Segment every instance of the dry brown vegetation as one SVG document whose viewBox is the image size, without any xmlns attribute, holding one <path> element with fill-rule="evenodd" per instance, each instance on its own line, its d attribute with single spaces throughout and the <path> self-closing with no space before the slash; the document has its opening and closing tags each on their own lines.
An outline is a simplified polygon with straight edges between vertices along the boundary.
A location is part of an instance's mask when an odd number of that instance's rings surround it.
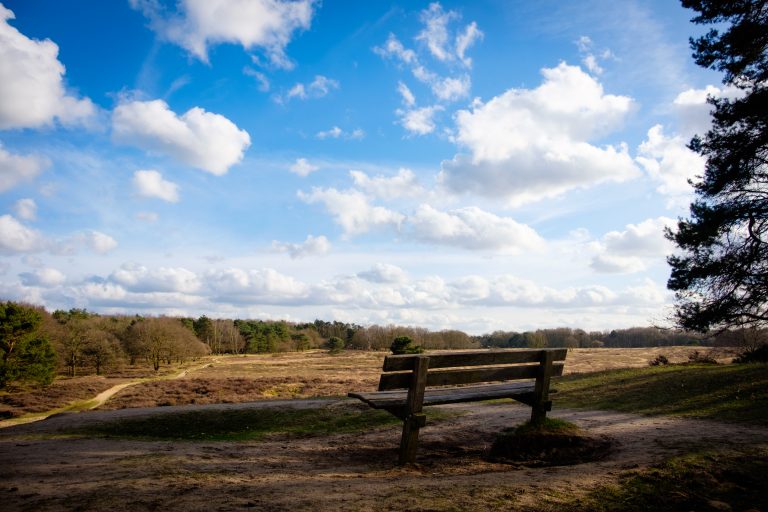
<svg viewBox="0 0 768 512">
<path fill-rule="evenodd" d="M 540 468 L 490 462 L 485 455 L 497 432 L 525 421 L 531 409 L 514 403 L 460 404 L 446 407 L 448 413 L 424 429 L 416 465 L 402 468 L 395 465 L 400 426 L 387 425 L 349 433 L 339 432 L 310 437 L 273 435 L 261 440 L 229 441 L 146 440 L 74 435 L 77 429 L 143 418 L 152 421 L 158 414 L 262 408 L 349 408 L 349 399 L 270 401 L 234 404 L 212 404 L 217 402 L 303 396 L 338 396 L 354 389 L 372 389 L 376 384 L 384 353 L 350 351 L 336 356 L 319 351 L 276 355 L 215 357 L 200 362 L 180 378 L 140 383 L 123 390 L 106 403 L 106 408 L 127 408 L 62 415 L 40 422 L 0 429 L 0 499 L 5 510 L 108 510 L 118 506 L 135 510 L 345 510 L 558 510 L 599 486 L 619 482 L 622 476 L 698 447 L 720 446 L 751 447 L 768 446 L 768 429 L 670 417 L 643 417 L 627 413 L 564 409 L 556 405 L 556 416 L 574 423 L 593 434 L 615 439 L 615 448 L 606 459 L 572 466 Z M 569 351 L 565 373 L 581 373 L 611 368 L 644 366 L 661 353 L 672 362 L 685 362 L 696 348 L 667 347 L 659 349 L 577 349 Z M 211 403 L 192 407 L 136 408 L 172 400 L 178 404 Z M 733 356 L 723 352 L 714 355 L 722 360 Z"/>
<path fill-rule="evenodd" d="M 164 366 L 156 373 L 144 366 L 126 366 L 109 378 L 95 376 L 59 379 L 45 389 L 11 391 L 0 395 L 0 418 L 59 409 L 75 401 L 87 400 L 112 386 L 133 380 L 138 382 L 122 390 L 102 405 L 100 409 L 112 409 L 192 404 L 241 403 L 255 400 L 343 396 L 349 391 L 373 390 L 376 386 L 385 352 L 347 351 L 334 355 L 316 350 L 265 355 L 211 356 L 175 366 Z M 606 348 L 569 350 L 565 368 L 565 374 L 593 372 L 606 369 L 644 366 L 661 353 L 672 363 L 685 362 L 694 351 L 711 353 L 722 361 L 729 361 L 736 354 L 731 350 L 694 347 L 660 347 L 653 348 L 619 349 Z"/>
</svg>

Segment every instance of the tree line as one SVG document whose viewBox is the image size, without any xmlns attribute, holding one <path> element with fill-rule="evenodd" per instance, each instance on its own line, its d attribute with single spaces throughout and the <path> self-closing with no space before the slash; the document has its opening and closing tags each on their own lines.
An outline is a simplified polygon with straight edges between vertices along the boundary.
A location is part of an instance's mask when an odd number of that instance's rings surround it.
<svg viewBox="0 0 768 512">
<path fill-rule="evenodd" d="M 768 336 L 767 330 L 745 330 L 725 331 L 711 338 L 702 334 L 650 327 L 588 332 L 580 329 L 562 328 L 521 332 L 498 331 L 478 336 L 471 336 L 459 330 L 431 331 L 421 327 L 361 325 L 336 321 L 315 320 L 306 324 L 283 321 L 174 317 L 151 317 L 120 315 L 102 315 L 75 308 L 48 313 L 44 308 L 7 301 L 0 304 L 0 389 L 14 382 L 50 383 L 56 374 L 71 376 L 110 373 L 126 365 L 143 365 L 157 371 L 161 366 L 193 360 L 205 355 L 274 353 L 324 348 L 337 352 L 344 349 L 359 350 L 390 350 L 394 339 L 405 337 L 422 350 L 545 347 L 639 347 L 681 345 L 755 346 L 765 342 Z"/>
</svg>

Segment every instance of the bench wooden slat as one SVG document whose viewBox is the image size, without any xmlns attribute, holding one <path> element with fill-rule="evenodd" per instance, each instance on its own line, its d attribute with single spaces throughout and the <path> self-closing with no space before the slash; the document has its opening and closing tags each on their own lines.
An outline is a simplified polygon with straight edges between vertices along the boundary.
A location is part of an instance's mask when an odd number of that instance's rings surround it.
<svg viewBox="0 0 768 512">
<path fill-rule="evenodd" d="M 488 382 L 536 378 L 540 372 L 540 365 L 523 365 L 517 366 L 483 368 L 429 371 L 426 378 L 427 387 L 471 384 L 481 382 Z M 379 391 L 408 388 L 412 380 L 412 372 L 405 373 L 390 373 L 381 375 L 379 385 Z M 554 363 L 552 367 L 552 376 L 562 375 L 564 363 Z"/>
<path fill-rule="evenodd" d="M 440 354 L 429 354 L 429 369 L 452 367 L 477 366 L 492 366 L 504 364 L 529 363 L 539 362 L 542 357 L 542 353 L 546 351 L 552 352 L 554 361 L 565 361 L 568 349 L 557 349 L 525 350 L 518 351 L 512 350 L 471 351 Z M 413 359 L 419 355 L 408 354 L 388 356 L 384 360 L 383 372 L 400 371 L 408 371 L 413 369 Z"/>
<path fill-rule="evenodd" d="M 535 388 L 534 381 L 521 382 L 462 387 L 445 389 L 441 388 L 426 389 L 423 405 L 437 405 L 515 397 L 532 393 Z M 406 406 L 407 391 L 403 390 L 395 391 L 367 392 L 354 392 L 348 393 L 349 397 L 356 398 L 377 409 L 386 409 Z"/>
</svg>

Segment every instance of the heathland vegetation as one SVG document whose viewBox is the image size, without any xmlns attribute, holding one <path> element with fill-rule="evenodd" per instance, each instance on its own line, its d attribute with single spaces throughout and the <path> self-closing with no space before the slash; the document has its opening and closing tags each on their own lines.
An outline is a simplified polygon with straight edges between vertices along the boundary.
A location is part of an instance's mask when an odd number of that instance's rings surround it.
<svg viewBox="0 0 768 512">
<path fill-rule="evenodd" d="M 768 338 L 766 330 L 749 329 L 725 332 L 713 337 L 673 330 L 650 327 L 591 332 L 570 328 L 542 329 L 527 332 L 501 331 L 475 336 L 456 330 L 431 331 L 426 328 L 398 326 L 364 326 L 336 321 L 316 320 L 307 324 L 282 321 L 172 317 L 151 317 L 95 314 L 82 309 L 57 310 L 50 314 L 45 308 L 10 302 L 0 303 L 0 388 L 13 383 L 49 384 L 56 374 L 71 376 L 110 374 L 125 366 L 145 365 L 156 372 L 163 366 L 197 359 L 206 355 L 275 353 L 324 348 L 337 353 L 342 350 L 390 350 L 395 339 L 407 336 L 415 347 L 425 350 L 544 347 L 591 348 L 645 347 L 683 345 L 758 346 Z"/>
</svg>

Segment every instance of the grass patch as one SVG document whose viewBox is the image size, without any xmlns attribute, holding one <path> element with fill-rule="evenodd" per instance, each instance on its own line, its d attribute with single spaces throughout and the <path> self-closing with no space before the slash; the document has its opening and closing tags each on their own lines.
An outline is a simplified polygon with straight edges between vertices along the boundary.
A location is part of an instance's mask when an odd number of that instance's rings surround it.
<svg viewBox="0 0 768 512">
<path fill-rule="evenodd" d="M 621 478 L 618 485 L 600 487 L 572 503 L 558 506 L 556 510 L 577 511 L 607 511 L 620 510 L 624 511 L 733 510 L 768 510 L 768 459 L 768 447 L 753 447 L 749 452 L 735 451 L 704 452 L 692 453 L 670 459 L 664 463 L 643 471 L 630 473 Z"/>
<path fill-rule="evenodd" d="M 559 391 L 554 397 L 556 406 L 595 409 L 604 409 L 651 415 L 661 414 L 674 415 L 727 422 L 744 423 L 768 426 L 768 367 L 764 364 L 746 364 L 742 365 L 670 365 L 618 370 L 568 376 L 558 379 L 554 385 Z"/>
<path fill-rule="evenodd" d="M 256 409 L 242 409 L 218 411 L 195 411 L 165 414 L 104 424 L 76 432 L 81 435 L 152 440 L 221 441 L 239 441 L 260 440 L 273 435 L 281 435 L 303 437 L 370 430 L 400 423 L 398 419 L 388 413 L 355 404 L 333 404 L 329 406 L 309 409 L 294 409 L 273 407 Z M 451 414 L 440 410 L 434 410 L 428 416 L 430 421 L 437 421 Z"/>
<path fill-rule="evenodd" d="M 542 421 L 535 423 L 529 421 L 514 428 L 512 432 L 516 435 L 556 434 L 577 434 L 581 429 L 575 424 L 562 419 L 546 417 Z"/>
</svg>

